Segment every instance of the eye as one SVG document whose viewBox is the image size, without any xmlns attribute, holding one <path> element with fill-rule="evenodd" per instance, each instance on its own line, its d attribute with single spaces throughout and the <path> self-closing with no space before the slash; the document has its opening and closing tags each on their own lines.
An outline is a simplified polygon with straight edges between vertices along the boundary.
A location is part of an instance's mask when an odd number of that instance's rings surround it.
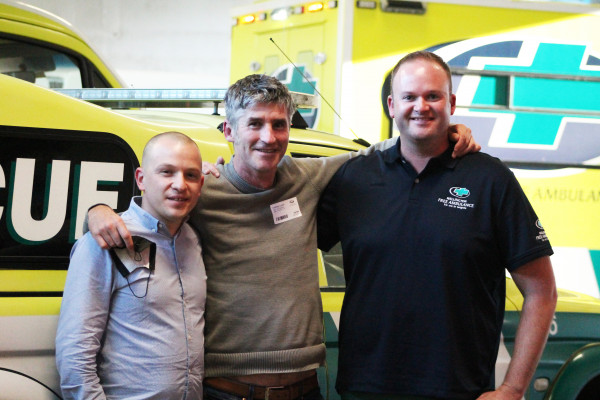
<svg viewBox="0 0 600 400">
<path fill-rule="evenodd" d="M 402 95 L 402 100 L 405 101 L 412 101 L 416 98 L 415 97 L 414 95 L 404 95 L 403 97 Z"/>
<path fill-rule="evenodd" d="M 273 123 L 273 128 L 275 129 L 279 129 L 279 130 L 283 129 L 287 129 L 287 122 L 283 121 L 277 121 Z"/>
<path fill-rule="evenodd" d="M 162 176 L 170 176 L 173 174 L 173 170 L 169 168 L 159 168 L 158 170 L 158 174 Z"/>
<path fill-rule="evenodd" d="M 192 181 L 196 181 L 200 180 L 200 174 L 196 172 L 190 172 L 186 174 L 187 179 Z"/>
</svg>

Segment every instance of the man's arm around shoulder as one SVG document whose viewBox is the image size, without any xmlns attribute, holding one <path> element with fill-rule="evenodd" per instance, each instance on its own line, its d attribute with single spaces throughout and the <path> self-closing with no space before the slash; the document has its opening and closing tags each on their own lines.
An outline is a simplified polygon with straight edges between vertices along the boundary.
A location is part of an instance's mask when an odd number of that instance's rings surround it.
<svg viewBox="0 0 600 400">
<path fill-rule="evenodd" d="M 125 246 L 133 252 L 133 241 L 130 233 L 121 217 L 108 206 L 103 204 L 99 204 L 88 210 L 87 221 L 87 225 L 92 236 L 103 250 L 116 247 L 121 248 Z"/>
</svg>

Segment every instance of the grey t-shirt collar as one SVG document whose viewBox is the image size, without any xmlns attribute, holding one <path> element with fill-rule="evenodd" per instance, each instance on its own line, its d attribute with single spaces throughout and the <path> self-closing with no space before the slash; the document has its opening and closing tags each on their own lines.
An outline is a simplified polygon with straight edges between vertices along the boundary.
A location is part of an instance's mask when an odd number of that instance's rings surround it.
<svg viewBox="0 0 600 400">
<path fill-rule="evenodd" d="M 259 188 L 250 184 L 240 177 L 233 165 L 233 155 L 230 162 L 224 165 L 223 172 L 226 178 L 230 181 L 233 186 L 241 192 L 247 194 L 264 192 L 271 189 L 265 189 Z"/>
</svg>

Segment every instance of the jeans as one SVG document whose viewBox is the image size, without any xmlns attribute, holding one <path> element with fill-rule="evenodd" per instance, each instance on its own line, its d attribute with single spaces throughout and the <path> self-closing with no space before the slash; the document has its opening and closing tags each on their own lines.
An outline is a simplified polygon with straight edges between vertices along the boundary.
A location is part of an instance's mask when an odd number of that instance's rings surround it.
<svg viewBox="0 0 600 400">
<path fill-rule="evenodd" d="M 249 400 L 253 400 L 253 397 L 244 398 L 221 391 L 205 385 L 203 389 L 204 396 L 203 397 L 204 400 L 240 400 L 244 399 Z M 320 393 L 320 390 L 317 388 L 296 399 L 303 400 L 324 400 Z"/>
</svg>

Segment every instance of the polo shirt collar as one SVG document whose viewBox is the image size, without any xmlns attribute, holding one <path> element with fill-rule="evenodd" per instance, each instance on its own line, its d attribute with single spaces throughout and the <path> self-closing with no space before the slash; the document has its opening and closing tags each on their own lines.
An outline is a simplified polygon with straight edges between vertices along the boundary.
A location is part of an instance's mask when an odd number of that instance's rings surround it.
<svg viewBox="0 0 600 400">
<path fill-rule="evenodd" d="M 434 158 L 440 165 L 450 169 L 452 169 L 457 165 L 458 161 L 458 159 L 454 158 L 452 158 L 452 151 L 453 153 L 455 143 L 450 143 L 450 144 L 444 153 L 443 153 L 439 156 L 435 158 Z"/>
<path fill-rule="evenodd" d="M 447 149 L 441 155 L 430 160 L 430 164 L 433 160 L 440 165 L 450 169 L 454 168 L 458 164 L 458 159 L 452 158 L 452 153 L 454 149 L 454 143 L 450 143 Z M 404 159 L 401 153 L 401 141 L 399 136 L 395 145 L 385 150 L 383 158 L 386 163 L 399 163 L 404 161 L 409 162 Z"/>
</svg>

